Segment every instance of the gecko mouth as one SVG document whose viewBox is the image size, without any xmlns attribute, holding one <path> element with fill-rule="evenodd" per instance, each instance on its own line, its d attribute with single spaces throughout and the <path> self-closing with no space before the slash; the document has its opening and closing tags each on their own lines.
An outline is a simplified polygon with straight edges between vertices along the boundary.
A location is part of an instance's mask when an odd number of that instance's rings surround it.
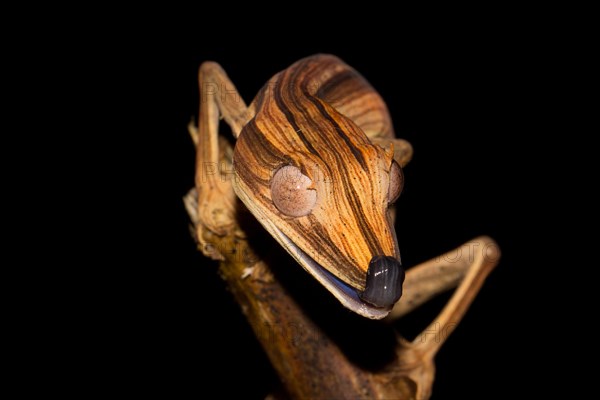
<svg viewBox="0 0 600 400">
<path fill-rule="evenodd" d="M 360 315 L 372 319 L 381 319 L 387 316 L 391 310 L 393 306 L 383 307 L 376 307 L 371 304 L 361 300 L 356 289 L 347 284 L 335 276 L 327 270 L 306 253 L 298 247 L 281 231 L 276 228 L 272 232 L 277 240 L 300 265 L 316 279 L 346 307 Z"/>
<path fill-rule="evenodd" d="M 234 190 L 238 196 L 259 222 L 271 235 L 300 265 L 322 285 L 345 307 L 362 316 L 371 319 L 383 319 L 392 311 L 393 304 L 379 307 L 365 301 L 360 298 L 357 290 L 336 277 L 304 251 L 294 244 L 294 242 L 277 227 L 270 216 L 262 209 L 251 202 L 243 201 L 248 197 L 243 194 L 250 191 L 245 185 L 239 185 L 244 181 L 240 180 L 234 180 Z"/>
</svg>

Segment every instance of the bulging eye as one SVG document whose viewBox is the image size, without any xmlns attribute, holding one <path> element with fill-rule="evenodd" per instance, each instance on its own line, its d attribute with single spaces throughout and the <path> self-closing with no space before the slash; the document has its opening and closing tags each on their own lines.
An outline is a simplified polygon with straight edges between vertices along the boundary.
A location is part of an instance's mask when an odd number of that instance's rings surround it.
<svg viewBox="0 0 600 400">
<path fill-rule="evenodd" d="M 302 174 L 299 168 L 292 166 L 284 166 L 277 171 L 274 175 L 271 182 L 271 194 L 273 202 L 279 211 L 288 216 L 295 217 L 299 217 L 304 216 L 310 213 L 316 204 L 316 190 L 307 188 L 313 183 L 306 175 Z"/>
<path fill-rule="evenodd" d="M 402 169 L 395 160 L 393 161 L 391 166 L 390 173 L 388 193 L 388 200 L 390 204 L 394 203 L 400 195 L 402 191 L 404 183 L 404 178 Z"/>
</svg>

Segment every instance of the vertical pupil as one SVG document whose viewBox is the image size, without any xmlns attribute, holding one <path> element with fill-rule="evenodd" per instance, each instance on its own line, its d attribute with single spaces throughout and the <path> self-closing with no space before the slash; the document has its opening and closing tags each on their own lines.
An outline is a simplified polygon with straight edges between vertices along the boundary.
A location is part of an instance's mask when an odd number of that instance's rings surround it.
<svg viewBox="0 0 600 400">
<path fill-rule="evenodd" d="M 308 188 L 312 183 L 311 179 L 301 173 L 299 168 L 292 166 L 284 166 L 278 170 L 272 178 L 271 187 L 271 195 L 273 203 L 279 211 L 288 216 L 295 217 L 305 216 L 311 212 L 316 202 L 316 191 Z"/>
</svg>

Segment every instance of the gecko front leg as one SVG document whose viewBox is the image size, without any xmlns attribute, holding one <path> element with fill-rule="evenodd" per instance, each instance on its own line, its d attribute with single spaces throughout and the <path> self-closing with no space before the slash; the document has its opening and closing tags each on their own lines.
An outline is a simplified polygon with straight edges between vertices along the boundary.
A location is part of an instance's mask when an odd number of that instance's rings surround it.
<svg viewBox="0 0 600 400">
<path fill-rule="evenodd" d="M 238 137 L 243 127 L 252 116 L 250 111 L 232 83 L 219 65 L 213 62 L 205 62 L 199 68 L 200 104 L 199 119 L 197 128 L 190 125 L 189 130 L 197 149 L 195 185 L 197 194 L 196 223 L 196 235 L 203 253 L 213 259 L 222 259 L 222 253 L 210 245 L 212 235 L 223 236 L 235 227 L 235 208 L 236 198 L 232 185 L 232 176 L 231 147 L 224 138 L 219 138 L 219 120 L 221 116 L 231 128 L 234 138 Z"/>
</svg>

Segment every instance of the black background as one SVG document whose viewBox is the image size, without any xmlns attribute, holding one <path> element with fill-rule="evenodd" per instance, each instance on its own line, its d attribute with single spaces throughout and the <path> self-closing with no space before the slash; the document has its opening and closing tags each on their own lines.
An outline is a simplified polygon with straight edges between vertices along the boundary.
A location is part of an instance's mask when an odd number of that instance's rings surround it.
<svg viewBox="0 0 600 400">
<path fill-rule="evenodd" d="M 110 100 L 93 110 L 94 120 L 103 133 L 97 137 L 98 147 L 108 149 L 92 167 L 107 184 L 100 195 L 108 206 L 124 211 L 111 225 L 112 234 L 92 246 L 95 262 L 108 256 L 104 267 L 94 271 L 105 285 L 97 302 L 105 324 L 99 327 L 98 357 L 111 363 L 102 378 L 106 383 L 124 383 L 131 392 L 163 393 L 176 397 L 184 393 L 206 393 L 206 387 L 215 388 L 228 397 L 262 399 L 277 380 L 246 322 L 217 274 L 217 264 L 200 255 L 190 235 L 182 198 L 194 182 L 194 149 L 185 125 L 198 113 L 197 69 L 202 61 L 212 60 L 221 64 L 248 103 L 266 80 L 301 57 L 321 52 L 335 54 L 359 71 L 379 91 L 390 109 L 397 136 L 409 140 L 415 149 L 414 158 L 405 170 L 405 189 L 398 203 L 397 233 L 404 265 L 409 267 L 447 251 L 481 234 L 489 235 L 498 241 L 503 254 L 499 266 L 490 276 L 466 316 L 436 357 L 437 370 L 433 398 L 482 398 L 490 390 L 504 398 L 514 391 L 501 364 L 510 368 L 510 381 L 531 383 L 526 360 L 518 348 L 536 328 L 520 321 L 536 309 L 521 298 L 527 287 L 522 274 L 534 274 L 519 258 L 529 234 L 527 222 L 511 210 L 530 206 L 520 187 L 527 185 L 528 176 L 521 163 L 526 150 L 520 144 L 525 127 L 521 116 L 527 111 L 527 51 L 492 31 L 447 32 L 430 37 L 408 35 L 380 48 L 350 38 L 313 41 L 297 40 L 283 44 L 254 42 L 245 37 L 231 42 L 201 28 L 196 33 L 171 31 L 167 34 L 129 35 L 113 48 L 104 48 L 101 56 L 92 55 L 82 63 L 100 71 L 93 79 L 86 79 L 84 90 L 108 94 Z M 415 335 L 440 309 L 446 296 L 406 318 L 399 330 L 407 335 Z M 102 40 L 89 44 L 90 49 L 102 45 Z M 290 260 L 290 268 L 300 268 Z"/>
</svg>

